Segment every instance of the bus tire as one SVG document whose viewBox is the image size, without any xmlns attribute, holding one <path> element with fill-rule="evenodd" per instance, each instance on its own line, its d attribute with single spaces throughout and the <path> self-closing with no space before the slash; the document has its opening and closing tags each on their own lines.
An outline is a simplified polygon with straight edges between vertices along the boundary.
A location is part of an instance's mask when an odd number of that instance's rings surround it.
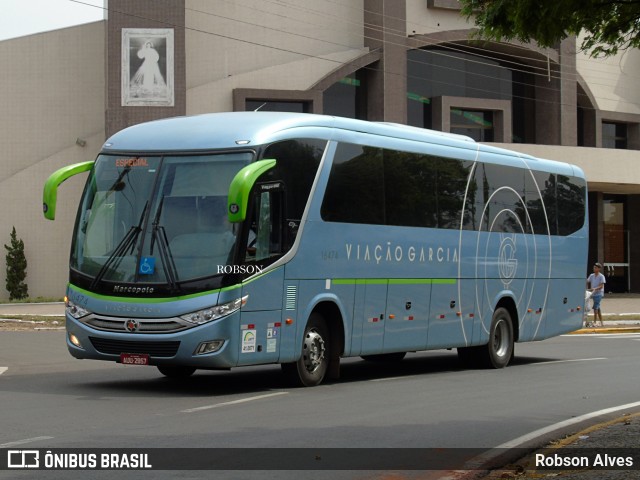
<svg viewBox="0 0 640 480">
<path fill-rule="evenodd" d="M 489 333 L 489 341 L 485 348 L 484 354 L 482 359 L 485 367 L 498 369 L 506 367 L 509 363 L 513 355 L 514 349 L 514 343 L 513 326 L 511 316 L 507 308 L 496 308 L 494 312 Z"/>
<path fill-rule="evenodd" d="M 361 356 L 362 359 L 369 362 L 382 363 L 393 363 L 402 361 L 406 355 L 406 352 L 394 352 L 392 353 L 381 354 L 365 355 Z"/>
<path fill-rule="evenodd" d="M 157 368 L 162 374 L 169 378 L 178 379 L 184 379 L 190 377 L 197 369 L 193 367 L 180 366 L 168 365 L 158 365 Z"/>
<path fill-rule="evenodd" d="M 331 348 L 330 341 L 330 335 L 324 318 L 319 313 L 315 312 L 311 314 L 304 331 L 301 356 L 296 362 L 282 364 L 282 370 L 290 383 L 296 386 L 300 386 L 309 387 L 318 385 L 323 381 L 329 365 Z"/>
</svg>

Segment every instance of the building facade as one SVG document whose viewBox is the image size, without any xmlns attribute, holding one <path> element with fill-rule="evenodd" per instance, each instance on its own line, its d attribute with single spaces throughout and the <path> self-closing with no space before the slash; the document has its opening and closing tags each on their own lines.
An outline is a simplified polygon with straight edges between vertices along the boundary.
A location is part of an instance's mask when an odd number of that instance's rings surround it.
<svg viewBox="0 0 640 480">
<path fill-rule="evenodd" d="M 60 191 L 58 217 L 53 224 L 42 219 L 41 188 L 48 175 L 61 166 L 94 158 L 106 137 L 129 125 L 169 116 L 256 109 L 308 112 L 406 124 L 467 135 L 476 139 L 533 155 L 578 164 L 586 173 L 589 185 L 590 235 L 589 263 L 603 262 L 610 292 L 640 291 L 640 229 L 636 221 L 640 198 L 640 92 L 636 86 L 640 71 L 640 51 L 630 50 L 608 59 L 594 59 L 576 49 L 581 39 L 569 38 L 551 50 L 530 44 L 478 41 L 473 35 L 473 26 L 460 14 L 457 0 L 314 0 L 109 0 L 105 21 L 0 42 L 1 81 L 0 176 L 0 237 L 8 244 L 12 225 L 25 242 L 30 295 L 62 297 L 67 279 L 71 230 L 84 178 L 71 178 Z"/>
</svg>

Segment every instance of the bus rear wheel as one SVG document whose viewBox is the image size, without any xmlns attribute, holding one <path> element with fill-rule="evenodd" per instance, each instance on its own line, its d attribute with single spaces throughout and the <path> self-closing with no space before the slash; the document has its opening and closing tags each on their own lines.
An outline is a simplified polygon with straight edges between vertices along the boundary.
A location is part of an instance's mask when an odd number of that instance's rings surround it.
<svg viewBox="0 0 640 480">
<path fill-rule="evenodd" d="M 311 387 L 320 384 L 324 378 L 328 368 L 330 357 L 330 335 L 324 318 L 319 313 L 312 313 L 307 324 L 303 337 L 302 350 L 300 358 L 295 362 L 282 364 L 282 370 L 289 382 L 297 386 Z"/>
<path fill-rule="evenodd" d="M 190 367 L 181 366 L 165 365 L 160 365 L 156 367 L 162 374 L 169 378 L 182 379 L 190 377 L 196 370 L 196 368 Z"/>
<path fill-rule="evenodd" d="M 491 368 L 503 368 L 508 365 L 513 355 L 514 349 L 514 343 L 513 326 L 511 316 L 508 310 L 502 307 L 495 310 L 492 319 L 489 335 L 489 341 L 485 348 L 481 359 L 484 367 Z"/>
</svg>

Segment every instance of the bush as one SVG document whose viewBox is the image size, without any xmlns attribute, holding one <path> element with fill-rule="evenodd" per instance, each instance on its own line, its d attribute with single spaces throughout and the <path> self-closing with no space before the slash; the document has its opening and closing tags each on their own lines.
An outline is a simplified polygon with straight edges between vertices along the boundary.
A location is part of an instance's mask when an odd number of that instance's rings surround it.
<svg viewBox="0 0 640 480">
<path fill-rule="evenodd" d="M 21 299 L 28 297 L 28 285 L 24 282 L 26 275 L 27 261 L 24 252 L 24 242 L 17 238 L 15 226 L 14 225 L 11 235 L 11 246 L 3 245 L 7 251 L 6 258 L 6 288 L 10 296 L 10 300 Z"/>
</svg>

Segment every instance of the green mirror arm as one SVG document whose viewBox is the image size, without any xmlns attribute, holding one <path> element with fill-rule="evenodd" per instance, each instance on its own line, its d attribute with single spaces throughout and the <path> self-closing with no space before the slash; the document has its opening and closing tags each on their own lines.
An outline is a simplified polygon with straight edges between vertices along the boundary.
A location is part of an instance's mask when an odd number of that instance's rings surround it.
<svg viewBox="0 0 640 480">
<path fill-rule="evenodd" d="M 57 196 L 57 192 L 59 185 L 72 176 L 88 171 L 93 167 L 94 161 L 89 161 L 66 166 L 54 172 L 46 181 L 43 192 L 43 212 L 46 219 L 53 220 L 55 219 Z"/>
<path fill-rule="evenodd" d="M 230 184 L 228 199 L 228 218 L 231 223 L 238 223 L 244 221 L 246 217 L 250 192 L 257 179 L 264 173 L 276 165 L 276 159 L 265 159 L 249 164 L 238 172 Z"/>
</svg>

